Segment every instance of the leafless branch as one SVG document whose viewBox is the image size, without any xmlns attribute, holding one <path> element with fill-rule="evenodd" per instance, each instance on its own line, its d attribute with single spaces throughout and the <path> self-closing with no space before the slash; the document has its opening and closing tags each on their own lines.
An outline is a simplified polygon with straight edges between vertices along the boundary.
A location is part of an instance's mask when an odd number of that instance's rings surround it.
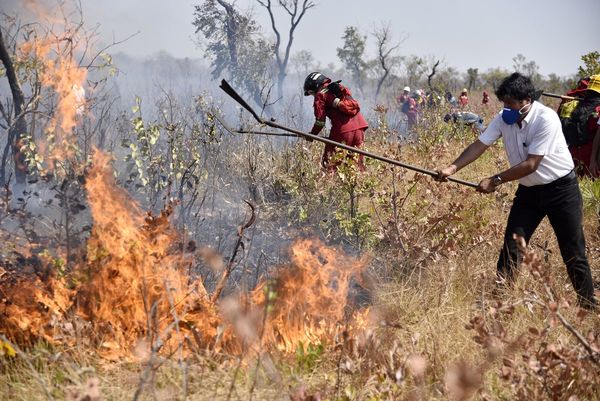
<svg viewBox="0 0 600 401">
<path fill-rule="evenodd" d="M 307 11 L 311 8 L 315 7 L 315 3 L 309 0 L 302 0 L 301 8 L 299 9 L 300 0 L 277 0 L 278 4 L 286 11 L 290 18 L 290 23 L 288 33 L 288 37 L 284 52 L 282 57 L 280 48 L 282 43 L 282 39 L 280 31 L 277 26 L 272 4 L 271 0 L 256 0 L 261 6 L 267 10 L 270 20 L 272 29 L 275 35 L 275 55 L 278 68 L 278 97 L 282 97 L 283 87 L 283 83 L 286 75 L 287 67 L 289 60 L 292 46 L 294 39 L 294 32 Z"/>
<path fill-rule="evenodd" d="M 375 98 L 377 99 L 385 81 L 388 77 L 393 66 L 392 55 L 406 39 L 406 36 L 402 37 L 399 41 L 394 44 L 390 43 L 392 39 L 391 28 L 389 22 L 388 24 L 384 24 L 373 33 L 377 43 L 377 51 L 378 53 L 377 60 L 384 74 L 379 78 L 376 91 Z"/>
<path fill-rule="evenodd" d="M 431 89 L 429 90 L 433 90 L 433 89 L 431 81 L 433 77 L 436 73 L 436 70 L 440 63 L 440 60 L 437 60 L 433 66 L 430 75 L 429 73 L 427 79 L 428 83 L 428 87 Z"/>
<path fill-rule="evenodd" d="M 115 41 L 113 38 L 113 42 L 111 44 L 107 45 L 98 51 L 92 58 L 85 68 L 90 68 L 98 57 L 103 53 L 110 48 L 123 43 L 134 37 L 140 33 L 142 31 L 138 31 L 134 33 L 121 40 L 119 40 Z"/>
</svg>

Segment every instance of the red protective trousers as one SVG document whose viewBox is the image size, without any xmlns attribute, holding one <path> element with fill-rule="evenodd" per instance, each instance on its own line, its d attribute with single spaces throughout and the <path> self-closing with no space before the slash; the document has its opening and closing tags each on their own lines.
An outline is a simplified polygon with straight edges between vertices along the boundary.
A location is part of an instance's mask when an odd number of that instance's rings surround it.
<svg viewBox="0 0 600 401">
<path fill-rule="evenodd" d="M 358 129 L 341 133 L 335 132 L 331 132 L 329 138 L 334 141 L 358 148 L 361 148 L 364 143 L 365 133 L 365 128 Z M 322 166 L 329 172 L 335 172 L 338 165 L 342 162 L 339 160 L 334 162 L 330 162 L 331 157 L 335 152 L 335 146 L 330 144 L 326 144 L 322 160 Z M 364 156 L 352 153 L 347 157 L 355 159 L 358 155 L 358 167 L 359 171 L 365 171 L 364 160 Z"/>
</svg>

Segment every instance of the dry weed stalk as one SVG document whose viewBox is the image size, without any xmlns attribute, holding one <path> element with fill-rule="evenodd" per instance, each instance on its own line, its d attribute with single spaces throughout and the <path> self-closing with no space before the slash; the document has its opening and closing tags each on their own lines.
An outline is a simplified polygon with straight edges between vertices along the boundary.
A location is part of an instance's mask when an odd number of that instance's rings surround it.
<svg viewBox="0 0 600 401">
<path fill-rule="evenodd" d="M 584 399 L 595 399 L 600 382 L 600 371 L 598 361 L 600 346 L 598 334 L 591 331 L 587 337 L 580 333 L 565 317 L 558 309 L 562 309 L 583 319 L 587 315 L 557 296 L 549 270 L 542 262 L 536 252 L 526 246 L 524 239 L 519 237 L 517 241 L 521 251 L 524 255 L 522 264 L 531 271 L 533 278 L 542 286 L 542 291 L 537 293 L 537 297 L 526 297 L 512 304 L 504 305 L 499 300 L 485 316 L 475 316 L 468 327 L 476 332 L 475 340 L 487 351 L 489 356 L 495 356 L 489 362 L 502 356 L 502 364 L 499 375 L 504 381 L 510 384 L 513 394 L 519 399 L 570 399 L 574 397 Z M 541 328 L 532 327 L 512 340 L 508 339 L 501 315 L 513 315 L 516 306 L 528 302 L 540 306 L 542 312 L 548 312 L 545 326 Z M 553 339 L 553 332 L 559 323 L 577 339 L 575 344 Z M 486 370 L 491 366 L 487 364 L 480 369 Z"/>
</svg>

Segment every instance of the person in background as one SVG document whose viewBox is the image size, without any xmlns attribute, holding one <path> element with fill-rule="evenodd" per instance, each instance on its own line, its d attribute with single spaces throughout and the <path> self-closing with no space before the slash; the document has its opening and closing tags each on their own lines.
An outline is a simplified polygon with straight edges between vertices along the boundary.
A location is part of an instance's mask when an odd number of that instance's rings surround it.
<svg viewBox="0 0 600 401">
<path fill-rule="evenodd" d="M 597 123 L 596 133 L 593 142 L 591 158 L 590 163 L 590 172 L 594 178 L 600 177 L 600 118 Z"/>
<path fill-rule="evenodd" d="M 442 102 L 442 98 L 438 92 L 435 89 L 430 91 L 427 95 L 427 107 L 434 108 L 439 106 Z"/>
<path fill-rule="evenodd" d="M 398 105 L 402 108 L 402 107 L 406 101 L 407 101 L 410 96 L 410 91 L 411 91 L 409 86 L 405 86 L 403 89 L 403 92 L 398 96 L 396 100 Z"/>
<path fill-rule="evenodd" d="M 487 91 L 483 91 L 482 98 L 482 104 L 483 106 L 487 106 L 488 105 L 490 100 L 489 95 Z"/>
<path fill-rule="evenodd" d="M 418 109 L 421 113 L 425 107 L 426 103 L 426 95 L 424 90 L 422 89 L 417 89 L 414 94 L 414 98 Z"/>
<path fill-rule="evenodd" d="M 465 87 L 461 92 L 461 93 L 458 100 L 460 108 L 464 108 L 463 109 L 468 106 L 469 102 L 467 89 Z"/>
<path fill-rule="evenodd" d="M 421 112 L 424 101 L 423 97 L 421 96 L 421 92 L 418 88 L 409 98 L 406 103 L 409 106 L 402 109 L 406 111 L 404 111 L 407 116 L 408 120 L 408 130 L 411 131 L 418 122 L 420 112 Z"/>
<path fill-rule="evenodd" d="M 466 112 L 455 112 L 444 115 L 444 121 L 448 123 L 453 122 L 454 124 L 463 125 L 469 126 L 473 128 L 473 131 L 479 134 L 485 129 L 484 123 L 484 119 L 480 116 L 474 113 L 464 111 Z"/>
<path fill-rule="evenodd" d="M 397 97 L 397 102 L 400 107 L 400 111 L 406 116 L 407 120 L 407 129 L 410 130 L 414 124 L 413 117 L 414 117 L 412 111 L 416 106 L 416 104 L 410 93 L 411 91 L 410 86 L 405 86 L 401 95 Z"/>
<path fill-rule="evenodd" d="M 315 120 L 310 133 L 317 136 L 325 126 L 327 116 L 331 122 L 331 128 L 329 138 L 334 141 L 358 148 L 363 147 L 365 134 L 368 124 L 360 111 L 359 103 L 352 97 L 349 89 L 339 83 L 341 81 L 333 82 L 320 72 L 313 72 L 306 77 L 303 88 L 305 96 L 314 96 L 313 104 Z M 322 159 L 322 166 L 329 172 L 335 172 L 339 163 L 331 163 L 330 159 L 335 152 L 335 145 L 326 144 Z M 358 167 L 361 172 L 365 170 L 363 154 L 358 157 Z M 354 157 L 353 153 L 347 157 Z"/>
<path fill-rule="evenodd" d="M 594 177 L 598 174 L 593 170 L 598 167 L 592 166 L 592 162 L 596 154 L 593 151 L 593 144 L 595 140 L 600 111 L 600 74 L 580 80 L 576 89 L 569 92 L 570 96 L 579 95 L 583 100 L 572 100 L 561 103 L 558 112 L 560 117 L 563 130 L 571 154 L 574 162 L 577 174 L 582 177 L 587 176 Z"/>
<path fill-rule="evenodd" d="M 458 104 L 456 99 L 448 89 L 445 94 L 445 98 L 447 103 L 453 108 L 457 107 L 457 103 Z"/>
<path fill-rule="evenodd" d="M 591 272 L 586 254 L 585 239 L 582 224 L 582 198 L 572 158 L 569 153 L 558 116 L 553 110 L 534 100 L 537 96 L 532 81 L 519 73 L 514 73 L 504 79 L 496 91 L 496 97 L 505 104 L 502 113 L 496 116 L 478 139 L 466 148 L 452 164 L 438 170 L 437 180 L 443 181 L 480 157 L 490 146 L 501 138 L 511 167 L 491 177 L 483 178 L 476 189 L 483 193 L 492 193 L 505 182 L 520 180 L 507 221 L 503 244 L 497 263 L 497 271 L 501 282 L 512 281 L 522 256 L 514 236 L 521 236 L 527 244 L 543 218 L 547 216 L 557 238 L 560 251 L 579 303 L 583 308 L 594 309 L 596 303 Z"/>
</svg>

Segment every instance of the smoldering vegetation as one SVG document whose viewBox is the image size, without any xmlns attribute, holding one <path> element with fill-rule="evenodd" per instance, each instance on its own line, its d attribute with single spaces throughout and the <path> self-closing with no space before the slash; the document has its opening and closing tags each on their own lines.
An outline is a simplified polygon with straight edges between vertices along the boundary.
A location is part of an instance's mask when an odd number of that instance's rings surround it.
<svg viewBox="0 0 600 401">
<path fill-rule="evenodd" d="M 598 315 L 578 309 L 549 226 L 545 222 L 525 252 L 524 266 L 514 287 L 498 288 L 493 264 L 513 188 L 489 197 L 475 196 L 470 188 L 432 182 L 428 177 L 371 160 L 364 175 L 341 153 L 337 173 L 325 174 L 319 165 L 323 146 L 296 138 L 231 133 L 220 121 L 235 129 L 265 130 L 218 88 L 219 80 L 204 60 L 174 58 L 163 52 L 143 60 L 116 53 L 84 56 L 63 40 L 48 54 L 42 38 L 30 37 L 28 51 L 18 53 L 25 92 L 30 95 L 26 118 L 29 135 L 23 136 L 16 156 L 27 168 L 26 182 L 18 182 L 9 147 L 5 147 L 5 179 L 0 194 L 0 373 L 0 399 L 271 399 L 275 400 L 510 399 L 597 399 L 599 346 Z M 492 90 L 499 71 L 490 72 L 485 80 L 444 67 L 430 77 L 437 60 L 408 57 L 383 86 L 374 74 L 352 75 L 352 71 L 305 62 L 289 73 L 279 95 L 277 81 L 222 73 L 264 117 L 305 132 L 313 123 L 311 103 L 300 91 L 306 73 L 316 68 L 351 85 L 370 124 L 366 145 L 369 151 L 430 169 L 451 158 L 477 135 L 469 126 L 444 122 L 443 116 L 453 109 L 444 101 L 427 104 L 414 131 L 407 136 L 396 101 L 397 88 L 408 82 L 414 87 L 454 91 L 473 79 L 474 88 Z M 591 260 L 599 259 L 598 182 L 584 181 L 585 226 Z M 506 164 L 502 150 L 495 148 L 461 177 L 474 181 Z M 471 110 L 489 120 L 501 106 L 495 100 L 483 107 L 477 92 L 471 91 Z M 84 80 L 73 82 L 70 72 L 88 66 Z"/>
</svg>

